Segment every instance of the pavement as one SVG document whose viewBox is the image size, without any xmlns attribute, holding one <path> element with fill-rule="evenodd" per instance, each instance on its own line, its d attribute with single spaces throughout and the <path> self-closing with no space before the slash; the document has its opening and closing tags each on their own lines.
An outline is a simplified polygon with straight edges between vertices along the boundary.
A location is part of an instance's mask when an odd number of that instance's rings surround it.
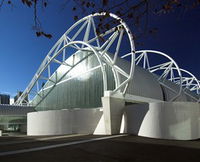
<svg viewBox="0 0 200 162">
<path fill-rule="evenodd" d="M 21 135 L 16 136 L 6 137 L 0 137 L 0 162 L 35 162 L 39 161 L 44 162 L 167 162 L 171 161 L 182 162 L 200 162 L 200 140 L 187 141 L 165 140 L 154 139 L 129 135 L 101 136 L 79 134 L 74 135 L 58 136 L 36 136 L 38 137 Z"/>
</svg>

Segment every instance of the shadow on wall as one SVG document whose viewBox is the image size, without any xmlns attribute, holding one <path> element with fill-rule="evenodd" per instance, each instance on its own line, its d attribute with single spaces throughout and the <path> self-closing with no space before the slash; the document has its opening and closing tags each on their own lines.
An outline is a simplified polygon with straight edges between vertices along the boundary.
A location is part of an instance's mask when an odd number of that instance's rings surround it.
<svg viewBox="0 0 200 162">
<path fill-rule="evenodd" d="M 75 109 L 55 110 L 53 110 L 28 113 L 27 122 L 27 135 L 59 135 L 77 133 L 83 134 L 85 133 L 89 134 L 93 134 L 102 116 L 103 112 L 101 108 L 85 109 L 80 109 Z"/>
<path fill-rule="evenodd" d="M 127 119 L 127 133 L 153 138 L 164 139 L 187 140 L 198 139 L 200 136 L 200 131 L 199 127 L 200 125 L 199 121 L 200 109 L 200 104 L 193 102 L 157 102 L 159 103 L 140 104 L 136 104 L 130 105 L 125 108 Z"/>
<path fill-rule="evenodd" d="M 125 106 L 125 110 L 126 122 L 127 123 L 126 128 L 128 132 L 127 133 L 131 132 L 133 134 L 138 135 L 139 133 L 140 128 L 144 119 L 146 115 L 149 110 L 149 104 L 133 104 L 131 105 Z"/>
<path fill-rule="evenodd" d="M 163 103 L 162 108 L 162 120 L 159 122 L 162 122 L 163 127 L 162 134 L 163 138 L 170 139 L 179 139 L 183 140 L 198 139 L 199 137 L 199 112 L 200 114 L 199 104 L 194 102 L 182 102 L 184 103 L 178 102 L 174 102 L 176 103 Z"/>
<path fill-rule="evenodd" d="M 99 109 L 79 109 L 70 112 L 73 112 L 73 116 L 71 124 L 72 124 L 72 133 L 86 133 L 93 134 L 98 125 L 103 114 L 103 113 L 104 112 Z"/>
</svg>

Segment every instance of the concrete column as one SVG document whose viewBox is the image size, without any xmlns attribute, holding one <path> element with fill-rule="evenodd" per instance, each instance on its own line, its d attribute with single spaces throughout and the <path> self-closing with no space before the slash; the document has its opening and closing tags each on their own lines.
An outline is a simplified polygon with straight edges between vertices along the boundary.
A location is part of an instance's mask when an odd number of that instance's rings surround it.
<svg viewBox="0 0 200 162">
<path fill-rule="evenodd" d="M 119 134 L 120 132 L 120 128 L 122 119 L 123 111 L 124 113 L 125 102 L 123 97 L 122 94 L 119 94 L 118 97 L 107 95 L 106 95 L 103 97 L 102 98 L 103 111 L 104 115 L 105 127 L 105 133 L 108 135 Z"/>
</svg>

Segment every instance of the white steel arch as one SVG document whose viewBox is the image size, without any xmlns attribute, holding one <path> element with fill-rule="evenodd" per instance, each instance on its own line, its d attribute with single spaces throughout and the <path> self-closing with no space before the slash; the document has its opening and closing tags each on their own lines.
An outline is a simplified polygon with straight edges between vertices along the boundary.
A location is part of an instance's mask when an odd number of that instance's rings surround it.
<svg viewBox="0 0 200 162">
<path fill-rule="evenodd" d="M 198 92 L 199 99 L 198 102 L 200 102 L 200 87 L 196 87 L 196 89 Z M 200 80 L 198 80 L 199 86 L 200 84 Z"/>
<path fill-rule="evenodd" d="M 103 76 L 104 91 L 108 90 L 107 89 L 107 81 L 106 74 L 104 69 L 104 65 L 106 64 L 111 67 L 114 75 L 115 81 L 115 88 L 112 93 L 114 94 L 118 91 L 125 93 L 129 83 L 133 76 L 135 63 L 135 48 L 134 44 L 133 37 L 129 28 L 125 22 L 121 18 L 114 14 L 110 13 L 102 13 L 98 13 L 92 14 L 83 18 L 70 27 L 55 44 L 49 52 L 45 58 L 29 84 L 22 94 L 14 104 L 21 104 L 24 100 L 30 93 L 34 86 L 37 86 L 36 94 L 39 95 L 40 87 L 39 89 L 38 80 L 42 79 L 48 81 L 52 81 L 50 80 L 51 72 L 51 63 L 54 62 L 60 65 L 64 65 L 72 69 L 75 65 L 66 64 L 65 60 L 70 56 L 66 52 L 67 48 L 72 48 L 78 51 L 83 51 L 87 50 L 94 53 L 97 58 L 100 65 Z M 116 65 L 116 61 L 118 58 L 120 47 L 125 34 L 128 36 L 130 46 L 129 53 L 131 64 L 130 69 L 128 73 Z M 94 18 L 99 16 L 103 16 L 110 17 L 113 19 L 117 20 L 118 24 L 105 32 L 97 34 L 97 30 L 95 23 Z M 114 54 L 112 58 L 108 56 L 109 50 L 112 46 L 115 50 Z M 126 80 L 120 83 L 119 75 L 123 75 L 126 79 Z M 48 76 L 42 76 L 42 73 L 47 70 Z M 103 42 L 99 41 L 103 38 L 106 40 Z M 113 41 L 117 41 L 116 45 L 114 45 Z M 56 58 L 62 54 L 62 58 Z"/>
<path fill-rule="evenodd" d="M 197 96 L 198 95 L 200 94 L 200 84 L 197 78 L 190 72 L 184 69 L 180 69 L 182 74 L 182 84 L 181 84 L 182 86 L 185 93 L 186 94 L 198 102 L 200 102 L 200 97 L 196 98 L 187 93 L 187 91 L 185 91 L 187 89 L 191 91 L 196 92 Z M 172 81 L 177 84 L 180 84 L 181 83 L 180 78 L 179 76 L 175 76 Z"/>
<path fill-rule="evenodd" d="M 180 84 L 182 84 L 182 77 L 180 69 L 176 62 L 169 56 L 166 54 L 162 52 L 154 50 L 138 50 L 140 51 L 136 51 L 136 57 L 135 59 L 136 65 L 140 65 L 143 68 L 148 70 L 149 72 L 154 73 L 159 76 L 157 80 L 159 81 L 159 83 L 174 93 L 174 95 L 170 100 L 170 101 L 174 101 L 175 99 L 181 95 L 182 89 L 182 85 L 179 86 L 179 88 L 178 92 L 177 92 L 167 84 L 165 84 L 165 80 L 169 80 L 171 81 L 174 77 L 174 73 L 177 73 L 179 77 L 180 81 Z M 152 61 L 149 57 L 150 55 L 161 56 L 168 60 L 161 63 L 154 63 L 152 66 Z M 160 74 L 156 74 L 159 70 Z M 129 55 L 128 53 L 126 56 Z M 121 57 L 124 58 L 124 56 Z"/>
</svg>

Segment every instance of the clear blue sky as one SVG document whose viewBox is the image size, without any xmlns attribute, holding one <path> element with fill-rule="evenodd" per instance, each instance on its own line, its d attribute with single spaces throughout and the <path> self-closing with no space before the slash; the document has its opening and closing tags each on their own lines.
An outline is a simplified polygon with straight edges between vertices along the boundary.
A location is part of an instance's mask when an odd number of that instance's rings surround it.
<svg viewBox="0 0 200 162">
<path fill-rule="evenodd" d="M 14 97 L 17 90 L 24 90 L 32 78 L 44 58 L 52 46 L 59 38 L 74 22 L 70 4 L 63 11 L 60 6 L 53 3 L 57 3 L 55 1 L 50 3 L 48 7 L 45 11 L 40 13 L 40 17 L 43 27 L 47 32 L 52 33 L 53 37 L 52 39 L 42 38 L 37 38 L 32 28 L 33 22 L 33 10 L 26 7 L 19 3 L 12 8 L 8 7 L 3 7 L 0 11 L 0 85 L 0 93 L 7 93 Z M 200 9 L 196 9 L 185 13 L 181 15 L 175 14 L 174 13 L 161 16 L 153 16 L 150 20 L 150 25 L 158 28 L 159 30 L 155 36 L 144 38 L 144 45 L 139 47 L 136 46 L 136 49 L 153 49 L 162 51 L 173 57 L 178 62 L 179 66 L 188 70 L 195 74 L 197 78 L 200 78 L 200 67 L 199 63 L 200 59 Z"/>
</svg>

